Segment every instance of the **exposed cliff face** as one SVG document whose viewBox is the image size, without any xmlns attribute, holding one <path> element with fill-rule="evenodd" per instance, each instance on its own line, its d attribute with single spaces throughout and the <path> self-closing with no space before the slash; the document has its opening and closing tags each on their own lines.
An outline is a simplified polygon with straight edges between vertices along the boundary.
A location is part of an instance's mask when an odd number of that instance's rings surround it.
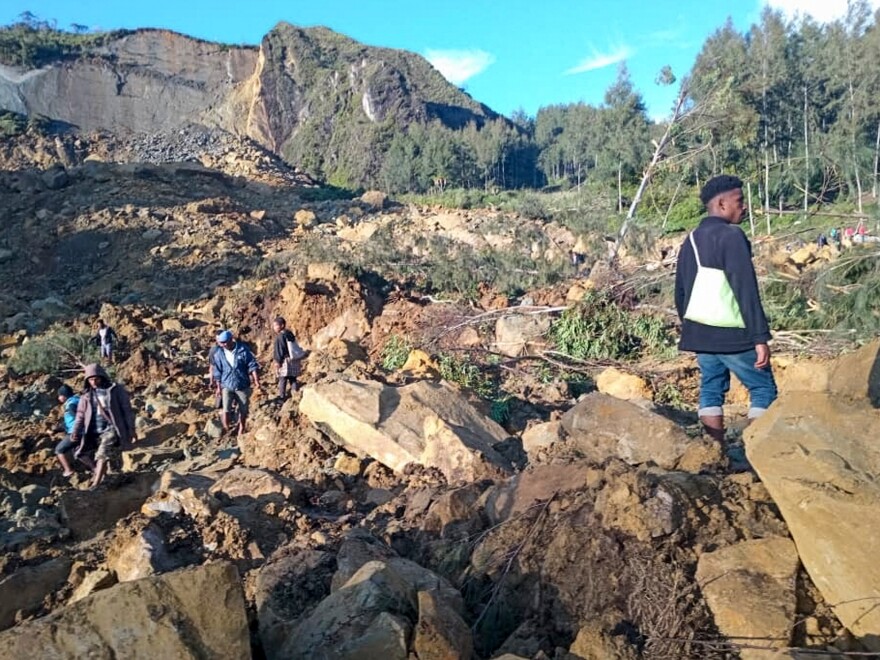
<svg viewBox="0 0 880 660">
<path fill-rule="evenodd" d="M 498 116 L 450 84 L 423 57 L 403 51 L 365 46 L 325 28 L 301 29 L 282 22 L 264 38 L 259 48 L 221 46 L 166 31 L 144 30 L 126 35 L 75 60 L 27 71 L 0 66 L 0 108 L 26 114 L 39 114 L 69 124 L 73 129 L 144 133 L 166 132 L 184 124 L 197 123 L 247 135 L 298 166 L 351 183 L 358 183 L 377 170 L 382 151 L 393 133 L 410 123 L 436 120 L 455 128 Z"/>
<path fill-rule="evenodd" d="M 150 30 L 127 35 L 77 60 L 27 72 L 0 69 L 0 102 L 3 108 L 26 114 L 38 114 L 62 121 L 80 130 L 106 129 L 111 131 L 154 132 L 197 121 L 226 128 L 232 127 L 235 121 L 227 101 L 233 91 L 253 74 L 258 52 L 253 48 L 227 48 L 164 31 Z"/>
</svg>

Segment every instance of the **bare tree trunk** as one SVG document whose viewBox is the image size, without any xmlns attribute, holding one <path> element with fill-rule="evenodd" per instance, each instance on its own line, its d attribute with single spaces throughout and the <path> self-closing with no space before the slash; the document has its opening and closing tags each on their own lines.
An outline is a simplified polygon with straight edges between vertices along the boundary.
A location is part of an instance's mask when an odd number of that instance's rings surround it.
<svg viewBox="0 0 880 660">
<path fill-rule="evenodd" d="M 667 225 L 669 215 L 673 207 L 679 191 L 682 185 L 683 180 L 679 179 L 677 186 L 674 192 L 669 205 L 663 219 L 662 228 L 665 229 Z"/>
<path fill-rule="evenodd" d="M 851 107 L 850 110 L 850 116 L 852 132 L 852 156 L 858 199 L 858 211 L 861 215 L 863 211 L 862 202 L 862 188 L 859 170 L 859 166 L 857 154 L 857 144 L 856 109 L 854 93 L 854 87 L 851 74 L 849 80 L 849 91 Z"/>
<path fill-rule="evenodd" d="M 613 262 L 616 258 L 643 195 L 649 183 L 657 165 L 663 157 L 665 150 L 672 138 L 672 129 L 687 115 L 693 112 L 693 108 L 689 112 L 684 112 L 684 106 L 688 96 L 688 86 L 686 80 L 682 85 L 671 117 L 662 137 L 657 141 L 653 142 L 655 148 L 650 161 L 644 171 L 638 188 L 630 205 L 626 218 L 622 224 L 614 243 L 609 253 L 609 262 Z"/>
<path fill-rule="evenodd" d="M 747 196 L 748 212 L 751 232 L 751 236 L 754 237 L 755 233 L 755 227 L 753 214 L 752 207 L 752 199 L 751 182 L 747 182 Z"/>
<path fill-rule="evenodd" d="M 618 167 L 618 213 L 622 212 L 622 163 L 619 162 Z"/>
<path fill-rule="evenodd" d="M 809 182 L 810 174 L 808 122 L 808 90 L 806 84 L 804 87 L 804 147 L 805 160 L 804 199 L 804 213 L 808 213 L 809 207 Z"/>
<path fill-rule="evenodd" d="M 862 190 L 862 186 L 859 172 L 859 168 L 857 158 L 855 152 L 853 155 L 853 161 L 858 200 L 857 204 L 859 214 L 863 213 Z M 854 146 L 855 149 L 855 143 Z"/>
<path fill-rule="evenodd" d="M 875 145 L 872 190 L 873 198 L 876 200 L 878 196 L 878 170 L 880 170 L 880 121 L 878 121 Z"/>
</svg>

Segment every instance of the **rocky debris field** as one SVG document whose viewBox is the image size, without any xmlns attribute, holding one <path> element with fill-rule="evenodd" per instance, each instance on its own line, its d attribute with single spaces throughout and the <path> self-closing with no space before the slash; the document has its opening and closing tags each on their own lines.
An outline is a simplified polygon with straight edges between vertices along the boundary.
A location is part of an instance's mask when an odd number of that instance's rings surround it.
<svg viewBox="0 0 880 660">
<path fill-rule="evenodd" d="M 71 657 L 444 658 L 567 659 L 839 657 L 880 651 L 880 578 L 873 552 L 878 545 L 878 342 L 833 361 L 777 356 L 775 366 L 782 395 L 766 416 L 741 432 L 746 397 L 740 386 L 731 391 L 733 427 L 723 447 L 701 438 L 693 414 L 664 405 L 646 368 L 598 367 L 587 387 L 525 371 L 516 362 L 540 354 L 548 327 L 540 311 L 584 294 L 583 280 L 534 289 L 518 308 L 497 291 L 482 289 L 472 307 L 437 299 L 380 273 L 349 273 L 339 255 L 355 260 L 381 243 L 413 257 L 430 256 L 429 235 L 444 245 L 504 245 L 550 261 L 564 255 L 577 238 L 563 227 L 489 210 L 455 211 L 395 205 L 377 191 L 352 200 L 310 201 L 305 186 L 272 182 L 199 164 L 116 163 L 82 159 L 80 163 L 0 172 L 4 219 L 0 271 L 10 286 L 0 302 L 0 657 Z M 94 492 L 84 470 L 65 480 L 53 454 L 59 418 L 55 393 L 62 382 L 80 386 L 78 362 L 91 348 L 66 342 L 51 369 L 38 368 L 63 338 L 86 338 L 100 315 L 121 337 L 112 373 L 132 394 L 139 440 Z M 249 430 L 240 438 L 223 433 L 207 382 L 207 351 L 220 327 L 229 327 L 252 346 L 262 367 L 265 393 L 253 396 Z M 388 348 L 400 336 L 419 337 L 436 350 L 485 350 L 504 357 L 505 416 L 482 396 L 478 379 L 451 378 L 439 354 L 404 347 L 398 363 L 387 362 Z M 271 319 L 280 313 L 309 352 L 299 392 L 286 401 L 275 400 L 271 368 Z M 694 367 L 686 356 L 662 365 L 687 402 L 693 404 Z M 551 237 L 520 243 L 512 225 Z"/>
</svg>

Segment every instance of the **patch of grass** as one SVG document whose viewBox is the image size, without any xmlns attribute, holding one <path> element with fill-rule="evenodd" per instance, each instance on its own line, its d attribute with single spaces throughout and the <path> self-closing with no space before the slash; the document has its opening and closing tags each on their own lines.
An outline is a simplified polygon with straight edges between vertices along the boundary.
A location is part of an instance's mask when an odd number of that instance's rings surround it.
<svg viewBox="0 0 880 660">
<path fill-rule="evenodd" d="M 462 358 L 450 353 L 439 353 L 438 358 L 438 365 L 441 378 L 473 391 L 484 399 L 492 399 L 497 394 L 497 383 L 490 377 L 485 374 L 477 364 L 467 357 Z"/>
<path fill-rule="evenodd" d="M 390 336 L 383 348 L 381 353 L 382 367 L 387 371 L 394 371 L 401 368 L 405 364 L 409 354 L 413 347 L 411 343 L 406 339 L 395 334 Z"/>
<path fill-rule="evenodd" d="M 297 190 L 297 195 L 301 200 L 309 202 L 331 201 L 342 200 L 350 200 L 362 193 L 362 190 L 352 190 L 347 188 L 334 185 L 321 185 L 323 186 L 311 188 L 304 188 Z"/>
<path fill-rule="evenodd" d="M 550 336 L 558 351 L 577 359 L 612 359 L 616 360 L 633 359 L 649 354 L 667 357 L 674 348 L 674 339 L 662 319 L 651 315 L 635 314 L 622 308 L 606 292 L 590 291 L 579 304 L 568 309 L 551 325 Z"/>
<path fill-rule="evenodd" d="M 17 347 L 15 354 L 9 362 L 10 369 L 20 374 L 40 373 L 45 374 L 57 374 L 61 372 L 78 372 L 83 364 L 98 362 L 100 358 L 98 347 L 94 345 L 92 335 L 82 334 L 56 329 L 39 338 L 28 341 Z"/>
<path fill-rule="evenodd" d="M 678 410 L 684 410 L 688 408 L 684 395 L 674 382 L 666 381 L 655 391 L 654 402 L 659 405 Z"/>
<path fill-rule="evenodd" d="M 29 123 L 26 116 L 10 111 L 0 111 L 0 136 L 13 136 L 22 134 L 26 129 Z"/>
<path fill-rule="evenodd" d="M 501 389 L 498 379 L 485 372 L 483 368 L 469 357 L 461 357 L 448 353 L 440 353 L 437 357 L 439 371 L 442 378 L 472 391 L 490 404 L 490 417 L 499 424 L 504 424 L 510 417 L 510 411 L 511 397 Z"/>
</svg>

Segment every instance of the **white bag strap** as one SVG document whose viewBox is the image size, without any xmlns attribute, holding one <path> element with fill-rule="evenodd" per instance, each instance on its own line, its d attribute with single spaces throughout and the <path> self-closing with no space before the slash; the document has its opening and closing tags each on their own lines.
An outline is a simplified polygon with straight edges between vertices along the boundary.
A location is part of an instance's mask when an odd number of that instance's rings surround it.
<svg viewBox="0 0 880 660">
<path fill-rule="evenodd" d="M 694 254 L 696 260 L 698 271 L 702 267 L 701 264 L 697 247 L 694 238 L 694 232 L 691 232 L 689 236 L 690 243 L 691 243 Z"/>
</svg>

